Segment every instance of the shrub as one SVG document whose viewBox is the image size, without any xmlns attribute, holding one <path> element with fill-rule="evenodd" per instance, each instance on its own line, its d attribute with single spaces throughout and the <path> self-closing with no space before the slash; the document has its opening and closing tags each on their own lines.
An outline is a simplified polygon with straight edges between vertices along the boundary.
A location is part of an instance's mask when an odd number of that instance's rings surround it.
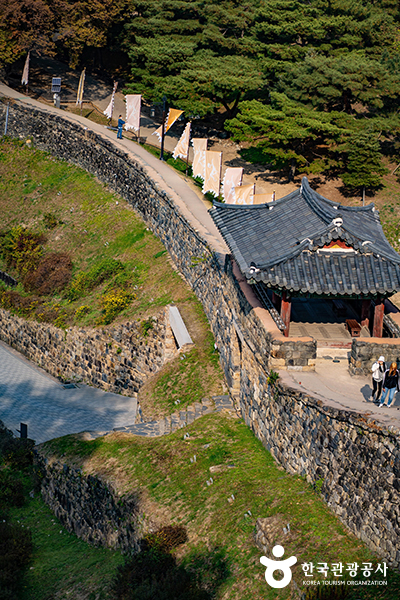
<svg viewBox="0 0 400 600">
<path fill-rule="evenodd" d="M 143 541 L 143 548 L 147 550 L 154 549 L 164 552 L 169 552 L 174 548 L 186 542 L 188 538 L 186 528 L 181 525 L 172 525 L 163 527 L 157 531 L 146 536 Z"/>
<path fill-rule="evenodd" d="M 0 253 L 6 262 L 8 267 L 13 267 L 22 275 L 36 268 L 43 253 L 43 245 L 46 240 L 43 234 L 34 232 L 20 226 L 18 226 L 6 232 L 3 232 L 0 237 Z"/>
<path fill-rule="evenodd" d="M 12 290 L 7 290 L 0 293 L 0 306 L 8 310 L 12 310 L 16 312 L 22 316 L 28 316 L 34 312 L 42 303 L 42 301 L 39 297 L 33 296 L 27 297 L 23 296 L 17 292 Z"/>
<path fill-rule="evenodd" d="M 14 469 L 25 469 L 33 464 L 33 453 L 34 441 L 30 439 L 23 439 L 12 436 L 6 440 L 2 447 L 2 457 L 4 461 Z"/>
<path fill-rule="evenodd" d="M 142 334 L 143 336 L 147 336 L 149 331 L 154 328 L 154 323 L 152 318 L 148 318 L 150 319 L 144 320 L 141 324 L 141 328 Z"/>
<path fill-rule="evenodd" d="M 29 290 L 33 290 L 42 295 L 48 295 L 63 290 L 69 283 L 72 276 L 72 262 L 68 254 L 62 253 L 51 253 L 42 257 L 36 270 L 27 273 L 24 279 L 24 284 Z"/>
<path fill-rule="evenodd" d="M 13 524 L 6 522 L 0 522 L 0 600 L 15 600 L 18 596 L 18 589 L 21 579 L 22 572 L 28 564 L 31 557 L 33 548 L 31 532 L 17 524 Z"/>
<path fill-rule="evenodd" d="M 46 228 L 50 229 L 54 229 L 58 225 L 62 223 L 54 214 L 49 212 L 44 214 L 43 219 Z"/>
<path fill-rule="evenodd" d="M 102 300 L 102 310 L 103 314 L 100 320 L 99 324 L 103 324 L 106 325 L 112 322 L 116 316 L 126 308 L 127 308 L 134 297 L 134 295 L 127 292 L 123 290 L 116 290 L 110 292 L 103 295 Z"/>
<path fill-rule="evenodd" d="M 196 576 L 181 566 L 177 565 L 176 560 L 171 554 L 154 549 L 141 552 L 119 569 L 118 575 L 114 587 L 117 600 L 161 600 L 206 600 L 210 600 L 212 595 L 199 587 Z"/>
<path fill-rule="evenodd" d="M 22 482 L 18 479 L 16 479 L 14 474 L 7 469 L 2 469 L 0 472 L 0 508 L 3 509 L 13 506 L 19 507 L 23 506 L 25 500 Z"/>
<path fill-rule="evenodd" d="M 67 292 L 66 297 L 71 301 L 73 301 L 84 295 L 86 291 L 90 291 L 102 283 L 106 280 L 111 278 L 121 272 L 125 270 L 125 265 L 120 260 L 110 259 L 105 259 L 96 265 L 95 265 L 87 272 L 81 272 L 74 278 Z"/>
<path fill-rule="evenodd" d="M 80 319 L 84 316 L 90 312 L 90 306 L 86 305 L 82 305 L 75 311 L 75 315 L 76 319 Z"/>
</svg>

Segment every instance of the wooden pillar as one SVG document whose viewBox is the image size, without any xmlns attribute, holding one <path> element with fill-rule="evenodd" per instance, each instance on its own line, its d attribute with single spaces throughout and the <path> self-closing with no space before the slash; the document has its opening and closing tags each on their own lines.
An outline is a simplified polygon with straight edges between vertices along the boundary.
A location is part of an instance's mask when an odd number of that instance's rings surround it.
<svg viewBox="0 0 400 600">
<path fill-rule="evenodd" d="M 285 290 L 282 294 L 281 311 L 281 317 L 285 325 L 285 329 L 283 333 L 284 337 L 289 337 L 290 318 L 291 314 L 291 301 L 289 296 Z"/>
<path fill-rule="evenodd" d="M 366 300 L 362 300 L 361 315 L 361 326 L 364 327 L 369 327 L 369 318 L 370 314 L 371 300 L 369 299 L 364 299 Z"/>
<path fill-rule="evenodd" d="M 373 329 L 372 336 L 375 337 L 382 337 L 383 327 L 384 305 L 384 300 L 378 299 L 375 304 L 374 317 Z"/>
<path fill-rule="evenodd" d="M 279 310 L 280 307 L 281 297 L 273 291 L 272 294 L 272 302 L 276 309 Z"/>
</svg>

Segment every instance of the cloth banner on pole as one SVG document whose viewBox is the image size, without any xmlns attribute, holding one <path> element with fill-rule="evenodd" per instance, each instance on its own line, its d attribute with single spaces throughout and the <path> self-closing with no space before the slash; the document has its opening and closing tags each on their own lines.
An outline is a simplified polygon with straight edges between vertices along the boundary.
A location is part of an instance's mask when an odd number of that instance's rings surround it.
<svg viewBox="0 0 400 600">
<path fill-rule="evenodd" d="M 192 123 L 188 122 L 173 152 L 173 158 L 176 159 L 180 157 L 185 160 L 187 159 L 189 147 L 191 124 Z"/>
<path fill-rule="evenodd" d="M 30 54 L 30 50 L 27 55 L 23 71 L 21 82 L 22 85 L 28 85 L 29 77 L 29 70 Z"/>
<path fill-rule="evenodd" d="M 239 167 L 230 167 L 226 170 L 222 185 L 223 191 L 222 190 L 223 197 L 225 202 L 229 204 L 235 203 L 235 187 L 241 186 L 243 173 L 243 168 Z"/>
<path fill-rule="evenodd" d="M 84 68 L 81 74 L 79 82 L 77 94 L 76 105 L 82 105 L 84 92 L 85 72 L 85 68 Z"/>
<path fill-rule="evenodd" d="M 219 196 L 220 188 L 220 181 L 222 161 L 222 152 L 206 151 L 205 154 L 205 174 L 203 186 L 202 190 L 203 194 L 209 192 L 216 196 Z"/>
<path fill-rule="evenodd" d="M 253 204 L 253 200 L 255 188 L 255 184 L 248 184 L 243 186 L 235 187 L 235 194 L 236 204 L 250 205 Z"/>
<path fill-rule="evenodd" d="M 261 204 L 268 203 L 272 201 L 271 194 L 256 194 L 254 195 L 253 204 Z"/>
<path fill-rule="evenodd" d="M 192 138 L 192 144 L 194 151 L 194 155 L 192 167 L 192 174 L 194 178 L 199 177 L 204 180 L 205 176 L 205 153 L 207 150 L 207 138 Z"/>
<path fill-rule="evenodd" d="M 126 130 L 133 129 L 138 132 L 140 128 L 141 99 L 141 95 L 135 95 L 131 94 L 125 96 L 126 102 L 126 121 L 124 126 Z"/>
<path fill-rule="evenodd" d="M 170 108 L 165 122 L 164 130 L 164 134 L 168 133 L 167 132 L 172 126 L 178 118 L 182 115 L 184 111 Z M 153 135 L 155 135 L 158 137 L 159 141 L 161 141 L 162 133 L 162 124 L 157 130 L 153 132 Z"/>
<path fill-rule="evenodd" d="M 111 99 L 109 104 L 102 114 L 105 114 L 111 121 L 114 108 L 115 99 L 115 95 L 118 84 L 118 82 L 114 82 L 114 84 Z"/>
</svg>

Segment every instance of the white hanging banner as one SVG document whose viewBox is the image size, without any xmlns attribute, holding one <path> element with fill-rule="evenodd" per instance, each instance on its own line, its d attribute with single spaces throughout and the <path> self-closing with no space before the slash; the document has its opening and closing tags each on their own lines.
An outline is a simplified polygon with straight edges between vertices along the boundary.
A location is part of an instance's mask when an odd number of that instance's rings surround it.
<svg viewBox="0 0 400 600">
<path fill-rule="evenodd" d="M 191 128 L 191 124 L 192 123 L 188 122 L 173 152 L 173 158 L 176 159 L 179 157 L 186 160 L 188 155 L 189 150 L 190 132 Z"/>
<path fill-rule="evenodd" d="M 118 84 L 118 82 L 114 82 L 114 84 L 110 102 L 106 109 L 105 109 L 103 115 L 104 113 L 107 117 L 107 118 L 111 120 L 114 108 L 115 99 L 115 95 Z"/>
<path fill-rule="evenodd" d="M 222 185 L 222 193 L 225 203 L 231 204 L 235 204 L 235 187 L 241 186 L 243 173 L 243 168 L 239 167 L 228 167 L 225 173 Z"/>
<path fill-rule="evenodd" d="M 254 195 L 253 204 L 262 204 L 271 202 L 272 200 L 271 194 L 256 194 Z"/>
<path fill-rule="evenodd" d="M 249 205 L 253 204 L 253 200 L 255 187 L 255 184 L 248 184 L 243 186 L 235 187 L 235 196 L 236 204 Z"/>
<path fill-rule="evenodd" d="M 29 70 L 30 54 L 30 50 L 27 55 L 23 71 L 21 82 L 22 85 L 28 85 L 29 77 Z"/>
<path fill-rule="evenodd" d="M 205 174 L 203 186 L 202 190 L 203 194 L 210 192 L 215 196 L 219 196 L 220 188 L 220 181 L 222 161 L 222 152 L 206 151 L 205 154 Z"/>
<path fill-rule="evenodd" d="M 199 177 L 204 180 L 205 176 L 205 153 L 207 150 L 207 138 L 192 138 L 192 144 L 194 151 L 194 155 L 192 167 L 192 174 L 194 178 Z"/>
<path fill-rule="evenodd" d="M 83 101 L 84 90 L 85 74 L 85 68 L 84 68 L 81 74 L 79 82 L 77 94 L 76 105 L 82 105 Z"/>
<path fill-rule="evenodd" d="M 125 95 L 126 103 L 126 121 L 124 126 L 126 130 L 133 129 L 138 132 L 140 128 L 141 99 L 141 95 L 131 95 Z"/>
</svg>

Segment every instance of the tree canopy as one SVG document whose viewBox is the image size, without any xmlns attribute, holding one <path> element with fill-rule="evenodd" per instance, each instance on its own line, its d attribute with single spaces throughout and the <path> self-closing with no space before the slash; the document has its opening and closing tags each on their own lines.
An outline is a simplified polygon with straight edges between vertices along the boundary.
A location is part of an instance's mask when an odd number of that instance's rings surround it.
<svg viewBox="0 0 400 600">
<path fill-rule="evenodd" d="M 373 157 L 381 159 L 383 143 L 387 154 L 398 147 L 399 119 L 397 115 L 400 92 L 400 8 L 397 0 L 199 0 L 32 0 L 0 0 L 0 62 L 10 64 L 30 50 L 67 57 L 71 66 L 79 66 L 86 50 L 92 48 L 119 48 L 126 52 L 129 75 L 125 92 L 142 93 L 149 101 L 160 101 L 165 94 L 169 102 L 193 118 L 219 113 L 234 138 L 248 142 L 247 156 L 289 169 L 302 168 L 307 170 L 354 174 L 355 154 L 350 150 L 365 142 L 370 152 L 368 161 L 371 176 L 365 185 L 375 187 L 383 172 Z"/>
</svg>

